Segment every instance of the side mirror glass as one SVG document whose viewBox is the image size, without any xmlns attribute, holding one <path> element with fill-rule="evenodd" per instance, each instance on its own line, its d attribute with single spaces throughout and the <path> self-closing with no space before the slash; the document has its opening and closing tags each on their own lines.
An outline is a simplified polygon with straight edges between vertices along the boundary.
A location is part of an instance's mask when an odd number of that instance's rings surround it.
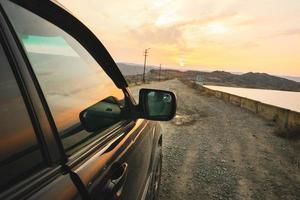
<svg viewBox="0 0 300 200">
<path fill-rule="evenodd" d="M 143 118 L 151 120 L 164 121 L 172 120 L 171 119 L 175 116 L 176 112 L 176 98 L 173 92 L 168 91 L 149 89 L 141 89 L 139 93 L 139 107 L 142 119 Z"/>
</svg>

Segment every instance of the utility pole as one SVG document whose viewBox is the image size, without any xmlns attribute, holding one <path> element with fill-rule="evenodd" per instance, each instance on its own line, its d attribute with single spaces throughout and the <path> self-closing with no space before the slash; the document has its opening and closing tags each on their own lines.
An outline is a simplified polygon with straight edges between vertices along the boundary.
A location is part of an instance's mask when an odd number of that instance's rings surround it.
<svg viewBox="0 0 300 200">
<path fill-rule="evenodd" d="M 161 81 L 161 65 L 160 63 L 159 74 L 159 81 Z"/>
<path fill-rule="evenodd" d="M 144 55 L 144 65 L 143 78 L 143 83 L 145 83 L 145 79 L 146 65 L 146 59 L 148 55 L 148 50 L 151 48 L 147 48 L 146 50 L 145 48 Z"/>
</svg>

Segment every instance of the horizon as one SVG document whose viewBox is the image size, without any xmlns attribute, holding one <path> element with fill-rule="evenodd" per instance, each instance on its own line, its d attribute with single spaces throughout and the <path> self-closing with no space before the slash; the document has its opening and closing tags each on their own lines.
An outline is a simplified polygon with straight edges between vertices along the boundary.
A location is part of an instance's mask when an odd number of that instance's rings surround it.
<svg viewBox="0 0 300 200">
<path fill-rule="evenodd" d="M 197 68 L 190 68 L 187 66 L 183 68 L 167 67 L 162 67 L 162 70 L 176 70 L 184 72 L 185 71 L 192 71 L 209 72 L 220 71 L 227 72 L 238 75 L 240 75 L 248 73 L 265 73 L 272 76 L 275 76 L 288 79 L 289 80 L 294 80 L 287 77 L 293 78 L 297 78 L 295 79 L 299 80 L 295 82 L 300 82 L 300 76 L 292 75 L 270 74 L 272 73 L 263 72 L 249 71 L 242 72 L 226 70 L 215 69 L 217 70 L 210 69 L 206 69 L 201 67 Z M 117 66 L 119 63 L 121 64 L 134 65 L 139 67 L 143 67 L 143 63 L 137 63 L 121 62 L 116 62 Z M 147 65 L 147 67 L 155 68 L 159 69 L 159 65 Z"/>
<path fill-rule="evenodd" d="M 261 73 L 276 74 L 283 76 L 300 76 L 300 59 L 298 55 L 300 51 L 300 5 L 300 0 L 264 0 L 255 0 L 247 2 L 239 0 L 225 0 L 221 2 L 217 0 L 207 0 L 195 1 L 179 0 L 175 1 L 165 0 L 150 1 L 140 0 L 131 0 L 124 2 L 105 2 L 105 7 L 100 1 L 92 0 L 88 3 L 77 0 L 71 1 L 63 0 L 57 1 L 68 9 L 91 29 L 106 47 L 116 62 L 137 63 L 143 63 L 143 50 L 151 47 L 147 63 L 151 65 L 162 65 L 169 68 L 187 68 L 197 70 L 201 65 L 210 70 L 236 71 L 238 72 L 253 71 Z"/>
</svg>

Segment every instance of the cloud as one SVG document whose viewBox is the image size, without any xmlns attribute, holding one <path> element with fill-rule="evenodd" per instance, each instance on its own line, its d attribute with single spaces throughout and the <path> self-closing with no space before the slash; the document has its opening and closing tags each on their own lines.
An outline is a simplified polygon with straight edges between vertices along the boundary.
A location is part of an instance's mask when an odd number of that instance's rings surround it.
<svg viewBox="0 0 300 200">
<path fill-rule="evenodd" d="M 248 42 L 243 43 L 239 46 L 243 49 L 247 49 L 254 48 L 260 46 L 257 42 L 250 41 Z"/>
<path fill-rule="evenodd" d="M 223 12 L 219 14 L 204 17 L 190 20 L 180 21 L 176 23 L 171 24 L 162 26 L 157 26 L 153 23 L 144 24 L 136 28 L 129 28 L 128 32 L 128 36 L 135 40 L 151 44 L 163 44 L 161 43 L 167 44 L 178 45 L 181 47 L 186 47 L 183 35 L 183 32 L 187 30 L 185 28 L 189 26 L 202 25 L 232 17 L 236 16 L 238 12 L 226 11 L 228 12 Z"/>
<path fill-rule="evenodd" d="M 296 28 L 294 29 L 290 29 L 283 31 L 282 31 L 265 36 L 261 37 L 259 38 L 261 39 L 268 39 L 275 38 L 283 36 L 300 36 L 300 28 Z"/>
<path fill-rule="evenodd" d="M 255 24 L 257 21 L 258 20 L 252 19 L 246 19 L 244 20 L 239 21 L 235 23 L 234 24 L 234 25 L 239 26 L 246 26 Z"/>
<path fill-rule="evenodd" d="M 136 29 L 130 29 L 128 33 L 129 33 L 130 37 L 141 42 L 157 44 L 165 43 L 168 44 L 179 44 L 183 42 L 182 39 L 182 32 L 180 28 L 172 27 L 158 27 L 151 24 L 145 24 Z"/>
<path fill-rule="evenodd" d="M 299 35 L 300 37 L 300 28 L 296 28 L 298 29 L 290 29 L 277 34 L 276 36 L 286 36 L 295 35 Z"/>
<path fill-rule="evenodd" d="M 208 16 L 191 20 L 189 20 L 177 23 L 172 26 L 175 27 L 180 27 L 192 25 L 198 25 L 205 24 L 216 21 L 219 21 L 236 16 L 238 15 L 238 13 L 234 11 L 227 11 L 219 14 Z"/>
</svg>

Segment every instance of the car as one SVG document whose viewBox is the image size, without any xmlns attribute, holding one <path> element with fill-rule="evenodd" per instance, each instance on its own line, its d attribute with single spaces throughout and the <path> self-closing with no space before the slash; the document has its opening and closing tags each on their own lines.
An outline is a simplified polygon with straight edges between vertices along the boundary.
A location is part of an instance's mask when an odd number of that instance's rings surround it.
<svg viewBox="0 0 300 200">
<path fill-rule="evenodd" d="M 146 199 L 157 199 L 162 165 L 162 131 L 158 121 L 172 120 L 176 112 L 176 97 L 172 92 L 152 89 L 140 89 L 138 103 L 134 99 L 123 76 L 111 56 L 96 36 L 82 23 L 61 6 L 54 2 L 49 1 L 29 0 L 16 1 L 0 0 L 0 23 L 1 29 L 0 66 L 0 132 L 0 199 L 125 199 L 129 200 Z"/>
</svg>

